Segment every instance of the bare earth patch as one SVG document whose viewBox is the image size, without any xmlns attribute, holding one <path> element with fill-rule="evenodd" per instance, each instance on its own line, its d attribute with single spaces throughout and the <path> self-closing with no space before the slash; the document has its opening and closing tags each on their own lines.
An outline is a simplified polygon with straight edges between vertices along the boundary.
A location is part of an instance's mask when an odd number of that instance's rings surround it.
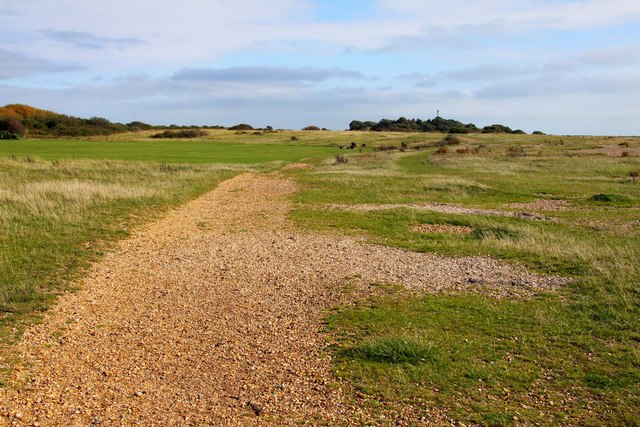
<svg viewBox="0 0 640 427">
<path fill-rule="evenodd" d="M 438 233 L 461 234 L 470 234 L 473 230 L 473 228 L 465 226 L 458 226 L 450 224 L 419 224 L 412 227 L 413 232 L 424 233 Z"/>
<path fill-rule="evenodd" d="M 532 202 L 526 203 L 514 203 L 506 204 L 503 206 L 510 208 L 529 210 L 548 211 L 571 211 L 580 210 L 575 206 L 571 205 L 567 200 L 540 199 Z"/>
<path fill-rule="evenodd" d="M 524 295 L 561 286 L 567 279 L 543 276 L 485 257 L 452 258 L 358 243 L 354 239 L 299 233 L 287 224 L 288 197 L 297 189 L 292 183 L 275 175 L 244 174 L 221 184 L 218 188 L 170 213 L 164 219 L 142 227 L 94 266 L 77 292 L 62 297 L 41 323 L 28 329 L 19 345 L 25 364 L 16 368 L 16 383 L 0 391 L 0 425 L 62 425 L 69 426 L 156 425 L 316 425 L 324 422 L 334 425 L 358 425 L 362 409 L 348 397 L 348 386 L 340 383 L 331 375 L 331 359 L 322 332 L 322 319 L 330 307 L 368 295 L 372 283 L 395 283 L 420 292 L 479 289 L 501 296 Z M 404 422 L 415 416 L 410 409 L 389 414 Z M 444 415 L 433 409 L 430 422 L 442 423 Z M 346 294 L 346 282 L 357 291 Z"/>
<path fill-rule="evenodd" d="M 297 162 L 299 163 L 290 163 L 286 165 L 281 169 L 285 170 L 305 170 L 312 169 L 314 168 L 313 164 Z"/>
<path fill-rule="evenodd" d="M 626 155 L 635 157 L 640 156 L 640 147 L 636 146 L 622 146 L 618 144 L 611 144 L 613 145 L 608 145 L 597 148 L 590 149 L 576 150 L 575 152 L 583 154 L 600 154 L 611 157 L 619 157 L 623 156 L 626 151 Z"/>
<path fill-rule="evenodd" d="M 518 212 L 476 208 L 440 203 L 408 203 L 404 204 L 369 204 L 347 205 L 334 204 L 328 207 L 332 209 L 362 212 L 366 212 L 405 208 L 410 209 L 431 211 L 443 213 L 470 215 L 480 215 L 495 216 L 516 217 L 526 219 L 545 221 L 555 221 L 555 218 L 550 218 L 540 214 L 524 211 Z"/>
</svg>

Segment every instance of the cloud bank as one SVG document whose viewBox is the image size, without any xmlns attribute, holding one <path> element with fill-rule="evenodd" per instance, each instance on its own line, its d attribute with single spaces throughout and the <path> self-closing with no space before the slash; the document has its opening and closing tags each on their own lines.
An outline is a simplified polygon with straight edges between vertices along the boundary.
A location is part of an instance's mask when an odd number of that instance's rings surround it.
<svg viewBox="0 0 640 427">
<path fill-rule="evenodd" d="M 276 0 L 269 2 L 254 0 L 194 0 L 189 2 L 101 0 L 85 3 L 68 0 L 6 0 L 0 8 L 0 99 L 8 102 L 21 102 L 80 116 L 102 115 L 117 121 L 144 120 L 153 123 L 233 124 L 239 122 L 297 128 L 312 123 L 335 129 L 345 128 L 351 119 L 373 120 L 400 116 L 430 118 L 439 108 L 445 116 L 482 125 L 500 122 L 530 131 L 538 129 L 559 133 L 605 133 L 640 134 L 637 118 L 640 114 L 640 2 L 633 0 L 430 0 L 379 0 L 346 4 L 333 0 Z M 603 123 L 602 118 L 608 114 L 613 118 Z"/>
</svg>

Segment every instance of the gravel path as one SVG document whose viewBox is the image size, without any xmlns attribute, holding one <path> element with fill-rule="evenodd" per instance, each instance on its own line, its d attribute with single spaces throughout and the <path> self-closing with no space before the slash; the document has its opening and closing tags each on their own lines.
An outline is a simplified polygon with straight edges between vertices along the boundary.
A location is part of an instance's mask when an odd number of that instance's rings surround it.
<svg viewBox="0 0 640 427">
<path fill-rule="evenodd" d="M 359 243 L 349 238 L 304 234 L 293 230 L 287 222 L 288 198 L 297 188 L 277 175 L 245 174 L 224 182 L 215 190 L 169 213 L 164 219 L 140 228 L 97 263 L 80 285 L 82 290 L 62 297 L 41 324 L 29 328 L 19 346 L 26 363 L 16 369 L 19 386 L 0 389 L 0 425 L 110 426 L 115 425 L 283 425 L 328 423 L 337 425 L 356 418 L 359 408 L 345 398 L 345 387 L 329 374 L 331 363 L 322 334 L 321 320 L 329 308 L 354 297 L 344 294 L 348 281 L 364 296 L 370 283 L 401 283 L 410 289 L 431 291 L 480 287 L 499 294 L 526 293 L 539 288 L 549 289 L 562 284 L 563 279 L 539 276 L 485 257 L 448 258 Z"/>
</svg>

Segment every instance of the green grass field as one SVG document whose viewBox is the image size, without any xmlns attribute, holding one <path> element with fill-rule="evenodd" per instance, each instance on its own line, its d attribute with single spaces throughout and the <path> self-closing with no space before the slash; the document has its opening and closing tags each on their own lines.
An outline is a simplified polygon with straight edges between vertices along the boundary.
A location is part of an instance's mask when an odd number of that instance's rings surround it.
<svg viewBox="0 0 640 427">
<path fill-rule="evenodd" d="M 93 159 L 139 161 L 151 161 L 173 163 L 223 163 L 234 164 L 263 163 L 277 161 L 294 161 L 308 157 L 325 157 L 331 155 L 335 149 L 331 147 L 314 146 L 294 144 L 246 144 L 218 141 L 196 140 L 173 141 L 161 140 L 129 141 L 73 140 L 21 140 L 17 141 L 0 141 L 0 156 L 34 157 L 46 160 L 71 159 Z"/>
<path fill-rule="evenodd" d="M 463 423 L 485 425 L 640 425 L 640 205 L 640 183 L 631 173 L 640 169 L 640 139 L 512 135 L 460 135 L 461 142 L 438 154 L 436 146 L 415 150 L 410 147 L 435 143 L 444 137 L 438 134 L 323 132 L 282 132 L 256 135 L 213 130 L 209 136 L 191 141 L 151 141 L 148 132 L 81 141 L 0 141 L 0 335 L 4 368 L 23 326 L 35 320 L 59 292 L 65 289 L 114 241 L 127 235 L 130 228 L 196 196 L 241 171 L 268 171 L 304 158 L 316 168 L 282 170 L 301 185 L 290 217 L 300 229 L 360 236 L 369 242 L 452 256 L 486 254 L 544 272 L 574 277 L 574 282 L 560 291 L 528 298 L 499 299 L 477 292 L 466 294 L 410 295 L 393 286 L 354 306 L 336 308 L 327 320 L 327 335 L 334 344 L 336 376 L 352 383 L 373 424 L 382 412 L 408 407 L 417 412 L 434 408 Z M 420 210 L 406 206 L 370 211 L 350 211 L 335 207 L 362 204 L 406 204 L 433 202 L 501 211 L 534 211 L 555 220 L 535 221 L 522 217 L 456 214 Z M 420 233 L 413 228 L 420 224 L 446 224 L 470 227 L 470 234 Z M 357 151 L 336 149 L 357 141 Z M 392 145 L 399 149 L 374 152 L 375 147 Z M 335 154 L 345 154 L 347 163 L 336 163 Z M 521 204 L 542 202 L 542 209 Z"/>
</svg>

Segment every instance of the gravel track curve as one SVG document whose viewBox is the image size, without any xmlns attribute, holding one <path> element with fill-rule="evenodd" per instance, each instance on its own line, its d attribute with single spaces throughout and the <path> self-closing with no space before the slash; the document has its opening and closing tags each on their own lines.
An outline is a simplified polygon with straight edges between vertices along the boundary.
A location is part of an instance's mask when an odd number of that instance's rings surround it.
<svg viewBox="0 0 640 427">
<path fill-rule="evenodd" d="M 526 294 L 563 285 L 566 279 L 543 276 L 485 257 L 452 258 L 360 243 L 351 238 L 302 233 L 288 225 L 289 198 L 297 186 L 277 174 L 243 174 L 220 184 L 218 188 L 173 211 L 157 222 L 141 227 L 93 266 L 81 283 L 79 291 L 61 297 L 42 322 L 28 329 L 19 345 L 25 367 L 17 367 L 16 385 L 0 390 L 0 425 L 110 426 L 115 425 L 254 425 L 347 424 L 358 417 L 360 409 L 347 396 L 347 387 L 331 375 L 331 360 L 322 331 L 322 319 L 330 308 L 355 297 L 345 291 L 344 283 L 356 284 L 356 297 L 365 297 L 372 282 L 401 284 L 411 290 L 434 292 L 439 290 L 481 288 L 498 295 Z"/>
</svg>

